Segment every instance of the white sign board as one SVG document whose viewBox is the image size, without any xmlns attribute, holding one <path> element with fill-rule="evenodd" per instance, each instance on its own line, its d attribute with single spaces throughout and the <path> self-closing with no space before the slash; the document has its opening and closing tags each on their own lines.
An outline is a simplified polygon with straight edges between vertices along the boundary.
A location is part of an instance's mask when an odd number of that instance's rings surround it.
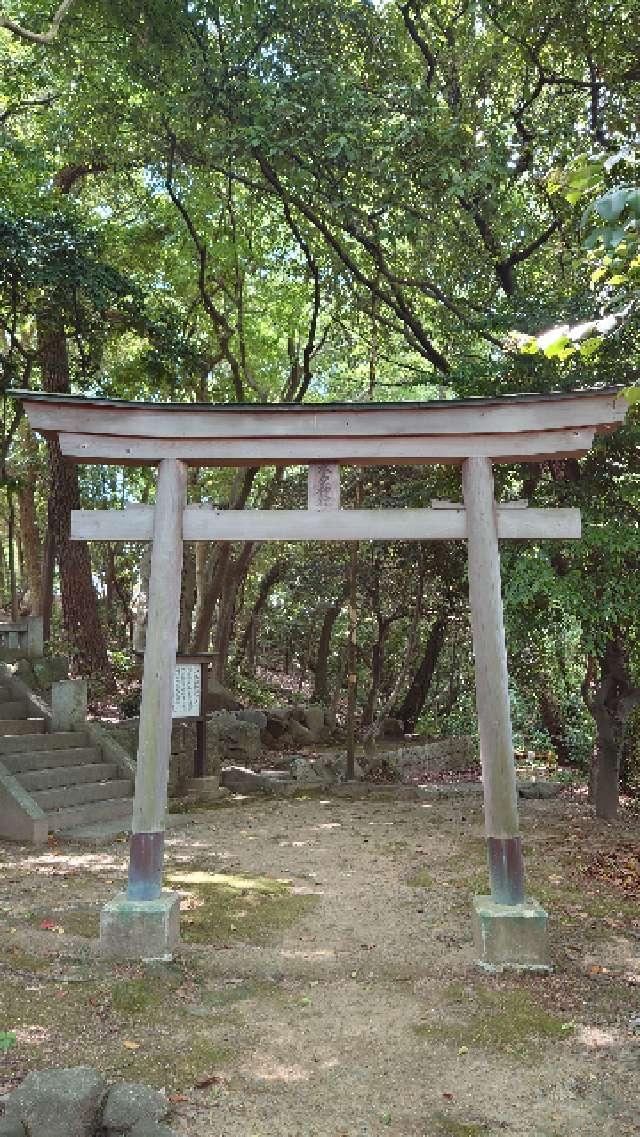
<svg viewBox="0 0 640 1137">
<path fill-rule="evenodd" d="M 180 663 L 175 666 L 174 676 L 172 714 L 172 718 L 196 717 L 200 715 L 201 699 L 201 665 L 197 663 Z"/>
</svg>

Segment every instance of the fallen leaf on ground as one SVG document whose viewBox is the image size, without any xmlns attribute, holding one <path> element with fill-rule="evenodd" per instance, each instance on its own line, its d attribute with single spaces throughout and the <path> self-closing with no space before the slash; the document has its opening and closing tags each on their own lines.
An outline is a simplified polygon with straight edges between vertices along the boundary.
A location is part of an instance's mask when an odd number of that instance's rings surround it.
<svg viewBox="0 0 640 1137">
<path fill-rule="evenodd" d="M 128 1040 L 124 1040 L 123 1045 L 126 1048 L 132 1050 L 136 1050 L 140 1048 L 140 1044 L 134 1041 Z"/>
<path fill-rule="evenodd" d="M 64 934 L 64 928 L 53 921 L 49 919 L 43 919 L 39 925 L 41 930 L 46 930 L 58 933 L 59 934 Z"/>
<path fill-rule="evenodd" d="M 216 1075 L 212 1075 L 199 1079 L 194 1082 L 194 1087 L 198 1089 L 203 1089 L 208 1087 L 221 1081 L 220 1077 Z"/>
</svg>

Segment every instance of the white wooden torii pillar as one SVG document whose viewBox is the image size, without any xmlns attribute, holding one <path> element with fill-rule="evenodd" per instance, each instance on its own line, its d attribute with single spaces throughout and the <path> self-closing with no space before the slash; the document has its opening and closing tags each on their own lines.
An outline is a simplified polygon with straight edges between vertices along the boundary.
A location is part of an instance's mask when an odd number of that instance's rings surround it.
<svg viewBox="0 0 640 1137">
<path fill-rule="evenodd" d="M 474 898 L 474 931 L 479 962 L 489 967 L 547 968 L 546 913 L 525 895 L 512 740 L 501 591 L 498 539 L 579 538 L 580 511 L 571 509 L 528 509 L 525 503 L 497 504 L 494 498 L 492 466 L 496 462 L 515 464 L 583 456 L 597 433 L 612 431 L 623 419 L 628 405 L 616 387 L 579 392 L 401 404 L 241 405 L 151 404 L 18 392 L 33 427 L 49 437 L 58 437 L 63 456 L 77 462 L 159 465 L 156 505 L 118 511 L 73 511 L 71 539 L 152 541 L 150 588 L 128 890 L 104 909 L 101 934 L 103 951 L 135 957 L 166 956 L 178 937 L 178 897 L 161 891 L 165 813 L 171 736 L 171 694 L 177 642 L 183 540 L 396 540 L 467 539 L 470 601 L 491 896 Z M 222 511 L 186 505 L 186 466 L 294 465 L 309 465 L 309 509 L 288 511 Z M 342 510 L 339 506 L 339 466 L 442 463 L 461 465 L 464 506 L 435 503 L 432 509 Z"/>
</svg>

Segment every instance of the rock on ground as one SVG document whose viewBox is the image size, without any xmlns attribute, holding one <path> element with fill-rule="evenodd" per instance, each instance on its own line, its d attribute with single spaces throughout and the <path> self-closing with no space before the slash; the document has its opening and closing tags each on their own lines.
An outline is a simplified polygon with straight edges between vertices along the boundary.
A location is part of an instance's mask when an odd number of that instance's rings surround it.
<svg viewBox="0 0 640 1137">
<path fill-rule="evenodd" d="M 109 1090 L 103 1112 L 102 1123 L 109 1137 L 129 1132 L 131 1128 L 141 1121 L 157 1122 L 168 1115 L 169 1108 L 166 1096 L 151 1087 L 138 1083 L 124 1083 L 114 1084 Z"/>
<path fill-rule="evenodd" d="M 31 1072 L 19 1087 L 10 1095 L 6 1104 L 6 1119 L 23 1123 L 30 1137 L 93 1137 L 97 1127 L 101 1108 L 107 1089 L 106 1081 L 94 1070 L 87 1067 L 65 1068 Z"/>
</svg>

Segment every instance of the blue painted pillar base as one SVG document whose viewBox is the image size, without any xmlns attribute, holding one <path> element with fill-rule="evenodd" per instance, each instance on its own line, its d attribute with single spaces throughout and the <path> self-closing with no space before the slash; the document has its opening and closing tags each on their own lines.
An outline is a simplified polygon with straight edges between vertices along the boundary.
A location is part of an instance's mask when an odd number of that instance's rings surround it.
<svg viewBox="0 0 640 1137">
<path fill-rule="evenodd" d="M 146 961 L 170 961 L 174 950 L 179 942 L 179 894 L 166 891 L 153 900 L 135 900 L 123 891 L 106 904 L 101 913 L 100 928 L 100 951 L 105 957 Z"/>
<path fill-rule="evenodd" d="M 548 939 L 548 914 L 535 900 L 529 897 L 520 903 L 500 904 L 491 896 L 475 896 L 473 902 L 473 932 L 478 966 L 492 972 L 500 972 L 506 969 L 549 973 L 553 970 L 549 958 Z"/>
<path fill-rule="evenodd" d="M 494 901 L 500 904 L 520 904 L 524 902 L 524 869 L 521 836 L 505 837 L 496 837 L 488 836 L 487 841 L 487 852 L 490 876 L 491 894 Z"/>
<path fill-rule="evenodd" d="M 127 894 L 131 900 L 154 900 L 161 896 L 164 854 L 164 831 L 156 831 L 145 833 L 133 833 L 130 839 L 130 853 Z"/>
</svg>

